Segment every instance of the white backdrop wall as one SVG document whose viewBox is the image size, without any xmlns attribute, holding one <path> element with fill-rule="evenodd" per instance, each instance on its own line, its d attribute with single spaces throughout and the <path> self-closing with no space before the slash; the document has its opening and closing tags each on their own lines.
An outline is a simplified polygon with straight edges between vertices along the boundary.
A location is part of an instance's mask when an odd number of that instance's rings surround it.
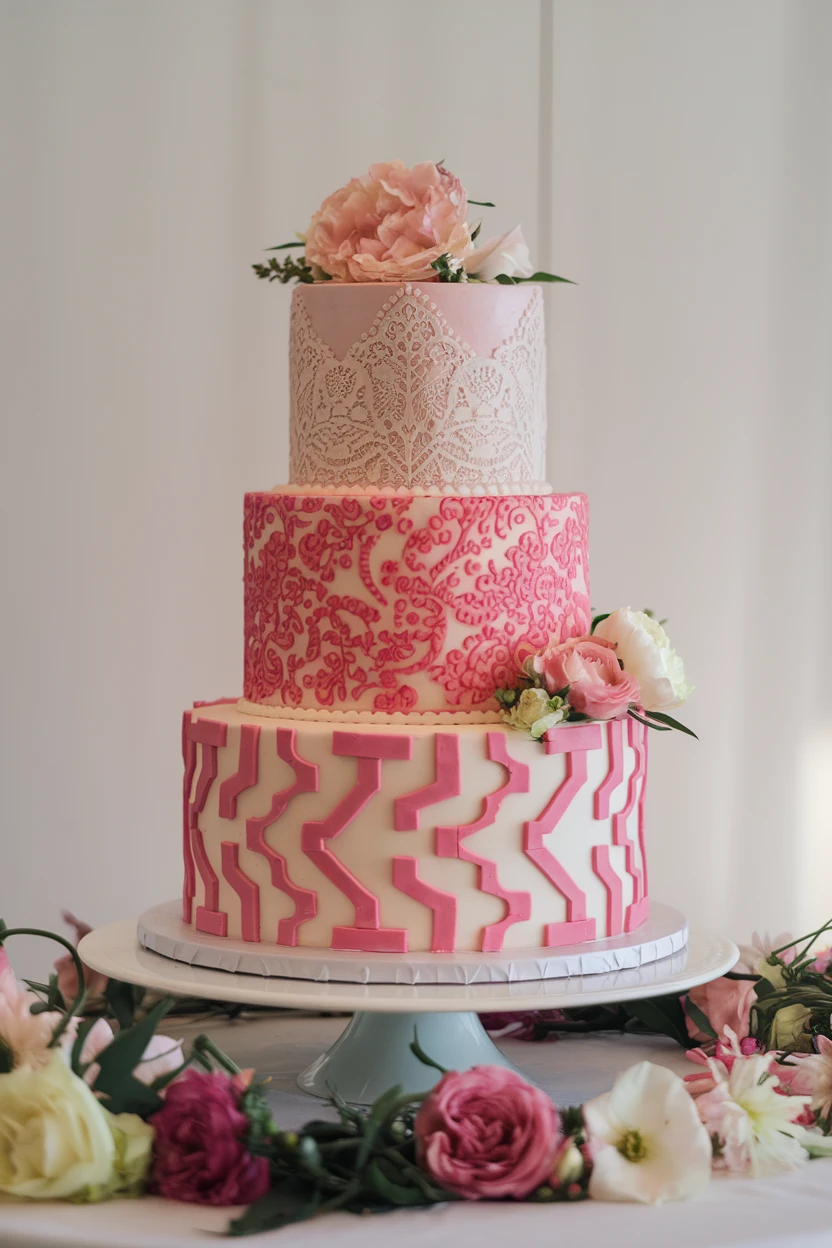
<svg viewBox="0 0 832 1248">
<path fill-rule="evenodd" d="M 374 0 L 1 0 L 3 429 L 2 794 L 0 913 L 9 921 L 53 925 L 65 905 L 97 924 L 134 912 L 179 890 L 180 715 L 191 700 L 239 692 L 242 666 L 241 496 L 287 477 L 287 290 L 255 282 L 248 267 L 260 249 L 303 227 L 323 196 L 377 158 L 446 159 L 476 197 L 497 201 L 486 230 L 522 222 L 541 263 L 580 284 L 547 292 L 550 359 L 550 477 L 558 488 L 587 490 L 591 499 L 594 603 L 651 605 L 667 616 L 699 689 L 686 714 L 703 738 L 656 741 L 650 800 L 653 893 L 739 938 L 752 926 L 804 927 L 832 911 L 832 693 L 824 638 L 832 594 L 830 493 L 832 118 L 832 7 L 821 0 L 423 0 L 418 12 Z M 31 947 L 19 963 L 25 973 L 43 966 Z"/>
</svg>

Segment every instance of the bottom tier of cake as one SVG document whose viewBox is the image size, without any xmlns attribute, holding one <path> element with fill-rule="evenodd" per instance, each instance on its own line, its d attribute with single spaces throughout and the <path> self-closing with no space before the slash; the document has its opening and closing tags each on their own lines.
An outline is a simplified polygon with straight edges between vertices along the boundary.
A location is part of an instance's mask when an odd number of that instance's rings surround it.
<svg viewBox="0 0 832 1248">
<path fill-rule="evenodd" d="M 635 931 L 648 917 L 644 816 L 647 757 L 646 729 L 633 719 L 560 725 L 543 744 L 501 725 L 444 726 L 333 724 L 252 716 L 230 701 L 198 705 L 184 714 L 183 919 L 203 932 L 250 942 L 386 953 L 480 951 L 557 947 Z"/>
</svg>

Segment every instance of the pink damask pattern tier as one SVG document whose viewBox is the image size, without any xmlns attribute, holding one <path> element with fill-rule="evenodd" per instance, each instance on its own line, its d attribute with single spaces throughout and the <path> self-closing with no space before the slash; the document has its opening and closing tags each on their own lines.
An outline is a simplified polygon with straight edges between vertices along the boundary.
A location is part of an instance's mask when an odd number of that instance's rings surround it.
<svg viewBox="0 0 832 1248">
<path fill-rule="evenodd" d="M 537 491 L 545 478 L 545 349 L 542 296 L 539 287 L 425 284 L 386 288 L 378 283 L 346 289 L 334 282 L 299 286 L 293 293 L 290 344 L 291 417 L 290 426 L 291 481 L 331 488 L 368 487 L 459 492 Z"/>
<path fill-rule="evenodd" d="M 545 745 L 503 726 L 335 726 L 250 716 L 231 704 L 196 708 L 184 718 L 185 771 L 183 828 L 185 869 L 182 915 L 200 931 L 250 942 L 388 953 L 478 951 L 497 954 L 510 949 L 555 948 L 635 931 L 648 917 L 644 807 L 646 780 L 645 727 L 632 720 L 558 727 Z"/>
<path fill-rule="evenodd" d="M 245 499 L 245 702 L 296 714 L 368 715 L 445 716 L 462 723 L 470 716 L 499 721 L 494 688 L 514 682 L 518 665 L 532 652 L 552 642 L 587 632 L 590 621 L 587 542 L 588 506 L 584 495 L 468 496 L 464 497 L 254 494 Z"/>
</svg>

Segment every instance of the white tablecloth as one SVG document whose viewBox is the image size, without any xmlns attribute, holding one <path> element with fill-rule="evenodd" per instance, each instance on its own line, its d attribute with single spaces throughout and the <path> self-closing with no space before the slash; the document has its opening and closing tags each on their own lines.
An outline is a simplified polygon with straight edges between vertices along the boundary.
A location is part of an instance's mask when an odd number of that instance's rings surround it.
<svg viewBox="0 0 832 1248">
<path fill-rule="evenodd" d="M 812 1160 L 798 1172 L 765 1182 L 717 1177 L 702 1198 L 657 1208 L 596 1202 L 542 1205 L 452 1205 L 367 1217 L 339 1214 L 250 1239 L 253 1244 L 313 1248 L 338 1242 L 338 1248 L 375 1248 L 395 1244 L 397 1248 L 498 1248 L 515 1242 L 523 1248 L 597 1248 L 606 1244 L 640 1248 L 817 1248 L 832 1244 L 832 1161 Z M 228 1224 L 229 1212 L 147 1198 L 137 1201 L 116 1201 L 96 1206 L 0 1204 L 0 1245 L 4 1248 L 40 1248 L 57 1244 L 99 1248 L 177 1248 L 207 1243 Z M 260 1075 L 272 1075 L 270 1095 L 279 1124 L 289 1130 L 320 1114 L 320 1103 L 300 1093 L 293 1084 L 295 1076 L 335 1039 L 346 1020 L 288 1015 L 255 1020 L 166 1027 L 168 1034 L 191 1035 L 205 1029 L 242 1066 L 255 1066 Z M 514 1062 L 563 1105 L 576 1104 L 608 1088 L 618 1070 L 646 1057 L 686 1074 L 693 1069 L 679 1048 L 661 1037 L 637 1038 L 594 1034 L 539 1044 L 510 1040 L 501 1044 Z"/>
</svg>

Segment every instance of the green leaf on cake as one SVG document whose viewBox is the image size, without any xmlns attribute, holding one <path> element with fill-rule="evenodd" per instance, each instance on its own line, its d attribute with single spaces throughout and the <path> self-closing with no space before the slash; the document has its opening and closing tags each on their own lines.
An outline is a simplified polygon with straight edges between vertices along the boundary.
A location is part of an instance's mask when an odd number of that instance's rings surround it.
<svg viewBox="0 0 832 1248">
<path fill-rule="evenodd" d="M 657 720 L 671 728 L 682 732 L 698 740 L 697 734 L 681 723 L 665 713 L 654 711 L 650 711 L 646 713 L 652 720 Z"/>
<path fill-rule="evenodd" d="M 467 202 L 469 205 L 478 206 L 489 208 L 493 208 L 497 206 L 493 203 L 488 201 L 477 201 L 469 198 Z"/>
<path fill-rule="evenodd" d="M 497 283 L 505 285 L 511 285 L 535 282 L 578 284 L 571 280 L 539 270 L 529 277 L 525 278 L 521 277 L 510 276 L 506 274 L 498 274 L 494 279 Z"/>
</svg>

